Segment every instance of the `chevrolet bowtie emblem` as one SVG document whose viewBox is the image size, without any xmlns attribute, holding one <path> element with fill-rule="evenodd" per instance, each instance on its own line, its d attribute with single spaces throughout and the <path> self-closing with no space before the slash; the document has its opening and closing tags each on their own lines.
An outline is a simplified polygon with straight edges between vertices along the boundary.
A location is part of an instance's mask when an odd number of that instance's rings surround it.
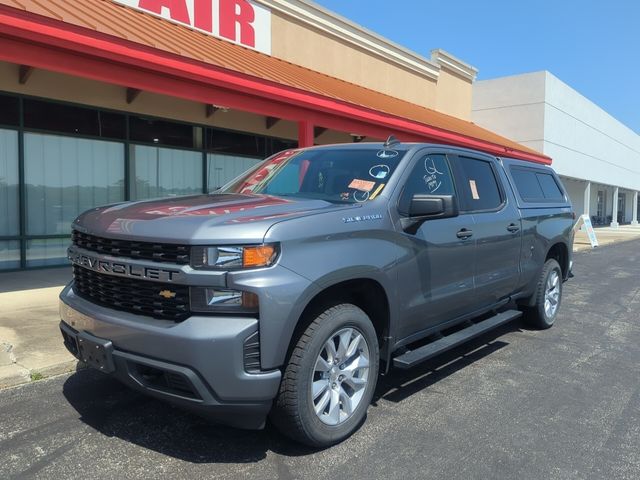
<svg viewBox="0 0 640 480">
<path fill-rule="evenodd" d="M 158 294 L 166 299 L 176 298 L 176 293 L 169 290 L 163 290 Z"/>
</svg>

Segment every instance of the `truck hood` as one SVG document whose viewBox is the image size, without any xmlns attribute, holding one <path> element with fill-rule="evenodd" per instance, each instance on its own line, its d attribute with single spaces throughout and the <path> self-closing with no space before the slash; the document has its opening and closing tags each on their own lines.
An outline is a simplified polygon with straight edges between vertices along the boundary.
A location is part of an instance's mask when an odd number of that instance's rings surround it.
<svg viewBox="0 0 640 480">
<path fill-rule="evenodd" d="M 194 244 L 230 243 L 235 242 L 258 243 L 262 242 L 267 231 L 274 223 L 291 218 L 332 211 L 357 208 L 357 205 L 343 204 L 334 204 L 321 200 L 284 198 L 265 195 L 227 194 L 211 194 L 194 196 L 169 198 L 147 201 L 131 202 L 92 209 L 79 216 L 74 223 L 74 228 L 82 232 L 100 236 L 146 241 L 161 241 L 171 243 Z"/>
</svg>

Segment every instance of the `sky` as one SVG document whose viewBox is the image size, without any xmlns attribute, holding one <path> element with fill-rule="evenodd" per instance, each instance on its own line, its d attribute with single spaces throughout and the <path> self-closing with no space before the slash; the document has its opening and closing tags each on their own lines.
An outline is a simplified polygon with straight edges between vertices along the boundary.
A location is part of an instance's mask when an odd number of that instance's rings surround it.
<svg viewBox="0 0 640 480">
<path fill-rule="evenodd" d="M 543 70 L 549 71 L 632 129 L 640 134 L 640 0 L 386 0 L 314 0 L 319 4 L 429 59 L 431 49 L 440 48 L 479 69 L 479 80 Z"/>
</svg>

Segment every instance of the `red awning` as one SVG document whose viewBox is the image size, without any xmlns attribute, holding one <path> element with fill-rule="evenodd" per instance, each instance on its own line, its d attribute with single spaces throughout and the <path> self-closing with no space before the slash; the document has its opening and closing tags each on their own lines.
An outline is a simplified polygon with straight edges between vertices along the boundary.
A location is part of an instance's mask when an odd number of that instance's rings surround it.
<svg viewBox="0 0 640 480">
<path fill-rule="evenodd" d="M 0 0 L 0 60 L 34 67 L 209 104 L 221 105 L 240 110 L 380 138 L 393 134 L 405 141 L 420 141 L 452 144 L 481 150 L 492 154 L 551 164 L 551 158 L 469 122 L 429 109 L 295 65 L 106 0 L 84 0 L 71 5 L 63 0 Z"/>
</svg>

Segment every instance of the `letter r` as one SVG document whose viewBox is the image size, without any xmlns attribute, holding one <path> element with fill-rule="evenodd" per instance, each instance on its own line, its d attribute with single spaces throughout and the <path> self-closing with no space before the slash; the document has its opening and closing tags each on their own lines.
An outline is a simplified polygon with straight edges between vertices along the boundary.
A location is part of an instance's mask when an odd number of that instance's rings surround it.
<svg viewBox="0 0 640 480">
<path fill-rule="evenodd" d="M 246 46 L 255 47 L 255 31 L 252 24 L 255 20 L 255 12 L 252 5 L 246 0 L 220 0 L 219 6 L 220 30 L 220 35 L 233 41 L 236 41 Z M 237 38 L 236 31 L 236 25 L 240 26 L 240 38 Z"/>
</svg>

